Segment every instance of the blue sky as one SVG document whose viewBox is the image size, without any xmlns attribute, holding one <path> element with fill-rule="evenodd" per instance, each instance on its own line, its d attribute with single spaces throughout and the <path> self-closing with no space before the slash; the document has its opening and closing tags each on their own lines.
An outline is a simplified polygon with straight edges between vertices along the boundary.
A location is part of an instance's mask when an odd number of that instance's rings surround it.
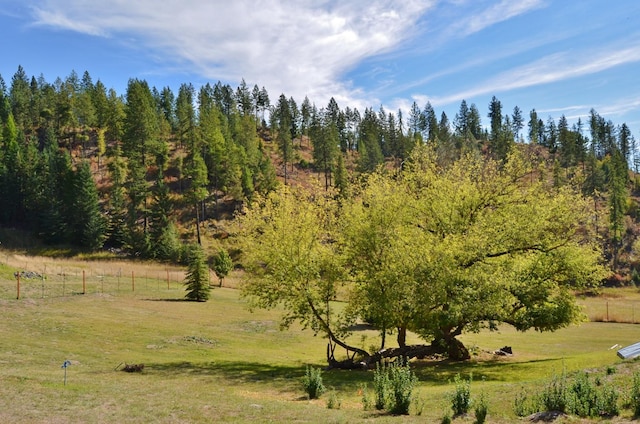
<svg viewBox="0 0 640 424">
<path fill-rule="evenodd" d="M 282 92 L 301 102 L 306 95 L 320 108 L 333 96 L 341 106 L 384 108 L 389 111 L 407 110 L 415 100 L 422 108 L 429 100 L 438 113 L 445 111 L 452 121 L 463 99 L 478 106 L 485 125 L 488 104 L 494 94 L 502 103 L 504 113 L 510 113 L 517 104 L 526 117 L 534 107 L 542 118 L 566 116 L 571 121 L 587 116 L 591 107 L 618 125 L 627 122 L 636 138 L 640 138 L 640 0 L 315 0 L 30 0 L 0 0 L 0 38 L 2 42 L 0 73 L 8 85 L 19 64 L 23 66 L 29 76 L 42 74 L 49 83 L 74 71 L 81 75 L 87 69 L 93 78 L 124 95 L 128 78 L 140 78 L 159 88 L 169 86 L 176 91 L 181 83 L 192 82 L 197 88 L 207 82 L 221 81 L 236 87 L 243 77 L 249 85 L 265 86 L 273 102 Z"/>
</svg>

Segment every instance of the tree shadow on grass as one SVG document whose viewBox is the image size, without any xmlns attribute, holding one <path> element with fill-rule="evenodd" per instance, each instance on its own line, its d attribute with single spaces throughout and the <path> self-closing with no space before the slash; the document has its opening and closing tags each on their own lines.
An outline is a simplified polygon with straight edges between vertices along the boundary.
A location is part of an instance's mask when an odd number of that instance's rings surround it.
<svg viewBox="0 0 640 424">
<path fill-rule="evenodd" d="M 436 384 L 449 384 L 458 373 L 464 378 L 472 374 L 475 381 L 479 380 L 501 382 L 512 381 L 514 376 L 521 374 L 530 374 L 532 368 L 539 368 L 540 364 L 557 362 L 562 360 L 562 358 L 548 358 L 531 360 L 519 362 L 509 361 L 501 358 L 494 359 L 463 361 L 451 361 L 447 360 L 435 361 L 419 361 L 412 364 L 414 370 L 420 381 L 429 382 Z"/>
<path fill-rule="evenodd" d="M 192 303 L 190 302 L 197 303 L 203 303 L 184 298 L 144 298 L 140 300 L 146 301 L 157 302 L 187 302 Z"/>
<path fill-rule="evenodd" d="M 180 376 L 187 375 L 208 376 L 221 378 L 233 383 L 256 383 L 264 381 L 280 383 L 283 385 L 298 384 L 306 372 L 306 365 L 297 364 L 285 365 L 280 365 L 243 361 L 185 362 L 153 363 L 145 364 L 145 373 L 152 374 L 163 374 L 167 376 Z M 363 384 L 373 382 L 373 372 L 336 370 L 322 373 L 325 386 L 334 388 L 338 390 L 354 389 L 355 390 Z"/>
<path fill-rule="evenodd" d="M 287 365 L 242 361 L 182 362 L 154 363 L 145 364 L 145 373 L 163 375 L 168 377 L 190 375 L 220 378 L 234 384 L 267 382 L 281 386 L 283 391 L 291 390 L 292 385 L 298 385 L 306 371 L 306 365 L 295 363 Z M 448 361 L 422 361 L 412 362 L 412 368 L 420 381 L 440 385 L 449 385 L 458 373 L 465 378 L 472 374 L 475 381 L 509 381 L 521 374 L 528 374 L 530 368 L 538 368 L 540 364 L 557 362 L 561 358 L 549 358 L 520 362 L 513 362 L 494 360 L 460 362 Z M 342 391 L 358 391 L 365 384 L 370 386 L 373 382 L 373 371 L 349 370 L 336 370 L 322 372 L 323 381 L 326 387 Z M 323 365 L 315 365 L 317 369 Z"/>
</svg>

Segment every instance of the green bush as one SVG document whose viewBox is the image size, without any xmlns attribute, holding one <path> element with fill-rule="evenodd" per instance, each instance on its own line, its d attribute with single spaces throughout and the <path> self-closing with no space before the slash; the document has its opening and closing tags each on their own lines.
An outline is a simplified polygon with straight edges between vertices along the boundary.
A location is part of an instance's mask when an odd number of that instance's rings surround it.
<svg viewBox="0 0 640 424">
<path fill-rule="evenodd" d="M 469 411 L 471 404 L 471 397 L 470 384 L 473 376 L 469 376 L 469 380 L 465 380 L 461 378 L 460 374 L 457 374 L 454 378 L 455 390 L 451 396 L 451 404 L 454 416 L 457 416 L 465 414 Z"/>
<path fill-rule="evenodd" d="M 391 385 L 389 380 L 389 376 L 387 371 L 387 367 L 383 364 L 382 365 L 378 363 L 374 372 L 374 378 L 373 385 L 374 383 L 375 403 L 375 409 L 382 410 L 386 409 L 390 402 L 390 397 Z"/>
<path fill-rule="evenodd" d="M 374 409 L 374 404 L 368 391 L 368 388 L 366 384 L 363 384 L 360 389 L 362 396 L 361 401 L 362 399 L 363 409 L 367 411 L 370 410 Z"/>
<path fill-rule="evenodd" d="M 630 407 L 633 412 L 634 418 L 640 418 L 640 372 L 636 372 L 633 376 L 632 385 L 630 395 Z"/>
<path fill-rule="evenodd" d="M 403 415 L 408 415 L 412 399 L 412 392 L 417 382 L 417 378 L 407 363 L 406 365 L 396 365 L 388 368 L 389 372 L 391 387 L 391 402 L 390 411 L 392 414 Z"/>
<path fill-rule="evenodd" d="M 576 376 L 571 385 L 567 398 L 568 403 L 567 411 L 581 417 L 592 417 L 598 415 L 597 405 L 598 395 L 595 387 L 591 382 L 588 375 L 583 371 Z"/>
<path fill-rule="evenodd" d="M 568 412 L 567 407 L 568 392 L 567 391 L 567 378 L 565 372 L 560 376 L 554 375 L 549 383 L 544 388 L 539 399 L 540 405 L 544 411 L 556 411 L 564 413 Z"/>
<path fill-rule="evenodd" d="M 610 417 L 619 415 L 620 411 L 618 404 L 618 400 L 619 396 L 618 391 L 613 387 L 606 385 L 602 387 L 600 394 L 598 398 L 597 407 L 598 415 Z"/>
<path fill-rule="evenodd" d="M 532 401 L 527 392 L 523 388 L 520 392 L 516 393 L 514 400 L 513 410 L 515 415 L 519 417 L 525 417 L 535 412 L 536 405 L 532 404 L 536 401 Z"/>
<path fill-rule="evenodd" d="M 335 389 L 332 389 L 329 393 L 328 395 L 327 406 L 328 409 L 340 409 L 341 407 L 341 400 L 338 395 Z"/>
<path fill-rule="evenodd" d="M 305 374 L 302 379 L 302 384 L 305 391 L 310 399 L 316 399 L 320 397 L 326 390 L 323 381 L 322 376 L 322 372 L 320 369 L 316 369 L 312 367 L 307 366 Z"/>
<path fill-rule="evenodd" d="M 517 395 L 514 404 L 514 412 L 519 416 L 523 416 L 540 411 L 557 411 L 574 415 L 584 418 L 590 418 L 602 416 L 609 417 L 619 415 L 618 396 L 617 390 L 597 377 L 592 381 L 586 372 L 580 372 L 570 381 L 564 372 L 561 376 L 554 376 L 550 382 L 545 386 L 541 394 L 532 402 L 531 406 L 527 405 L 527 398 L 526 394 Z M 640 399 L 640 378 L 638 384 Z"/>
<path fill-rule="evenodd" d="M 479 399 L 474 408 L 475 418 L 475 424 L 484 424 L 486 420 L 488 413 L 488 404 L 483 393 Z"/>
<path fill-rule="evenodd" d="M 445 413 L 442 418 L 441 423 L 442 424 L 450 424 L 452 423 L 452 419 L 450 415 L 449 416 L 449 412 L 445 412 Z"/>
<path fill-rule="evenodd" d="M 417 382 L 417 378 L 410 368 L 408 364 L 397 363 L 396 364 L 382 365 L 378 364 L 374 373 L 375 407 L 380 410 L 389 410 L 392 414 L 403 415 L 409 414 L 409 409 L 411 404 L 413 388 Z"/>
</svg>

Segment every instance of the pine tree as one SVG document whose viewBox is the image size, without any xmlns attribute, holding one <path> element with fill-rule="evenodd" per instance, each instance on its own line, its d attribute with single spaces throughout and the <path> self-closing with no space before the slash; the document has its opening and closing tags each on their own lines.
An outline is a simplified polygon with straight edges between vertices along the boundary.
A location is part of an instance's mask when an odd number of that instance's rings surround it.
<svg viewBox="0 0 640 424">
<path fill-rule="evenodd" d="M 186 298 L 193 301 L 203 302 L 208 300 L 210 294 L 209 271 L 202 248 L 198 245 L 195 245 L 190 248 L 188 260 L 188 269 L 184 283 L 187 291 Z"/>
<path fill-rule="evenodd" d="M 512 129 L 515 139 L 519 139 L 520 135 L 519 135 L 524 125 L 524 120 L 521 109 L 516 105 L 513 110 L 512 117 Z"/>
<path fill-rule="evenodd" d="M 289 103 L 284 94 L 281 94 L 274 112 L 273 113 L 273 118 L 277 127 L 272 127 L 272 131 L 275 130 L 277 131 L 276 141 L 283 161 L 284 173 L 285 186 L 288 181 L 287 165 L 292 162 L 293 152 L 291 134 L 291 122 L 292 118 L 290 112 Z"/>
<path fill-rule="evenodd" d="M 173 207 L 169 195 L 169 188 L 164 182 L 162 178 L 158 178 L 154 187 L 150 213 L 150 228 L 151 254 L 156 258 L 162 260 L 177 260 L 179 256 L 180 245 L 179 238 L 176 226 L 172 218 Z"/>
<path fill-rule="evenodd" d="M 74 188 L 73 199 L 70 216 L 71 220 L 68 225 L 76 243 L 91 250 L 96 250 L 102 247 L 106 238 L 106 220 L 100 209 L 99 202 L 98 192 L 89 167 L 88 163 L 82 162 L 75 173 L 73 188 Z"/>
</svg>

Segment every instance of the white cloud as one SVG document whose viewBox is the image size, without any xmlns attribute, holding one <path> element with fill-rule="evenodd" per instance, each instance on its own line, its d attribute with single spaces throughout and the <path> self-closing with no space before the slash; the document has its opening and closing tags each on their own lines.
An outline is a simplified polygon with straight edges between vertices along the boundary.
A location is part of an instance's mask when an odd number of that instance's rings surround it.
<svg viewBox="0 0 640 424">
<path fill-rule="evenodd" d="M 232 1 L 180 0 L 114 0 L 98 2 L 87 2 L 83 0 L 43 0 L 32 8 L 37 25 L 114 38 L 131 37 L 142 47 L 150 48 L 153 55 L 166 57 L 169 65 L 184 64 L 191 71 L 213 81 L 239 82 L 242 77 L 250 84 L 264 85 L 275 99 L 281 92 L 301 99 L 306 95 L 318 102 L 326 102 L 331 96 L 349 103 L 357 102 L 359 92 L 341 79 L 345 73 L 365 58 L 389 51 L 409 36 L 414 25 L 435 0 L 356 0 L 352 1 L 236 0 Z"/>
<path fill-rule="evenodd" d="M 545 3 L 543 0 L 502 0 L 501 2 L 493 5 L 476 15 L 472 15 L 467 19 L 460 22 L 459 29 L 461 29 L 461 35 L 469 35 L 480 31 L 488 27 L 510 19 L 514 17 L 531 11 L 543 7 Z"/>
<path fill-rule="evenodd" d="M 551 54 L 525 65 L 513 68 L 485 81 L 480 81 L 472 88 L 445 96 L 429 98 L 433 105 L 446 105 L 477 96 L 502 92 L 556 82 L 600 72 L 617 66 L 640 61 L 640 40 L 635 40 L 622 49 L 615 50 L 615 47 L 607 46 L 599 51 L 563 52 Z"/>
</svg>

